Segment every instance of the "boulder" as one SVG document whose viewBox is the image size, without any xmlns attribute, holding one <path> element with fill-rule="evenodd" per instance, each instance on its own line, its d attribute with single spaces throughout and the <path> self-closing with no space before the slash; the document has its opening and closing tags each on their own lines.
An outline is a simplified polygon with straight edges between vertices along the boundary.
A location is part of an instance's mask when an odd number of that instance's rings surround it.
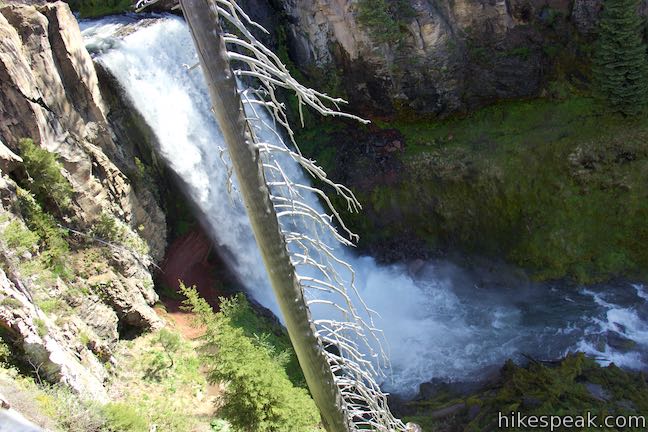
<svg viewBox="0 0 648 432">
<path fill-rule="evenodd" d="M 127 281 L 125 281 L 112 271 L 109 271 L 100 275 L 94 276 L 89 279 L 88 283 L 96 294 L 108 305 L 115 311 L 119 319 L 120 326 L 124 331 L 133 330 L 140 333 L 146 330 L 154 330 L 163 327 L 163 322 L 157 315 L 149 305 L 139 290 L 134 290 L 131 284 Z"/>
<path fill-rule="evenodd" d="M 636 347 L 637 343 L 634 341 L 624 336 L 617 332 L 609 330 L 605 333 L 606 341 L 608 346 L 614 349 L 622 352 L 626 352 L 630 351 Z"/>
<path fill-rule="evenodd" d="M 22 163 L 22 159 L 8 148 L 0 140 L 0 171 L 5 174 L 9 174 L 17 168 Z"/>
<path fill-rule="evenodd" d="M 0 269 L 0 326 L 6 330 L 14 345 L 18 347 L 23 352 L 26 362 L 31 365 L 36 375 L 41 379 L 53 382 L 60 382 L 65 384 L 73 390 L 87 398 L 100 402 L 106 402 L 108 398 L 102 381 L 80 362 L 80 358 L 68 348 L 64 336 L 57 325 L 48 318 L 31 300 L 24 292 L 16 287 L 7 277 L 4 271 Z"/>
<path fill-rule="evenodd" d="M 113 344 L 117 342 L 119 338 L 118 329 L 118 318 L 116 312 L 110 307 L 105 304 L 96 296 L 89 296 L 79 299 L 80 303 L 76 308 L 77 314 L 93 332 L 101 338 L 106 344 Z"/>
</svg>

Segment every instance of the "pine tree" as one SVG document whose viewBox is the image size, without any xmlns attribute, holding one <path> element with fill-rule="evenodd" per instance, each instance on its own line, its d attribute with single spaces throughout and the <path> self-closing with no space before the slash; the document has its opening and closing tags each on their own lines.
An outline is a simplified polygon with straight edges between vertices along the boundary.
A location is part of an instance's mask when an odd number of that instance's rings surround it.
<svg viewBox="0 0 648 432">
<path fill-rule="evenodd" d="M 638 0 L 605 0 L 600 22 L 598 43 L 594 58 L 594 77 L 598 95 L 605 103 L 608 109 L 626 115 L 636 115 L 644 109 L 648 99 L 648 60 L 646 54 L 646 47 L 642 40 L 642 21 L 638 13 Z"/>
<path fill-rule="evenodd" d="M 369 430 L 405 432 L 419 426 L 405 424 L 391 413 L 376 378 L 378 374 L 374 362 L 380 367 L 386 356 L 373 323 L 372 312 L 358 299 L 359 308 L 353 304 L 357 292 L 353 283 L 347 286 L 338 270 L 342 265 L 353 281 L 355 274 L 350 265 L 332 255 L 332 248 L 318 235 L 304 235 L 279 220 L 287 217 L 314 220 L 313 232 L 325 233 L 343 244 L 350 245 L 359 237 L 347 229 L 332 204 L 328 206 L 333 216 L 325 217 L 307 203 L 299 201 L 303 189 L 313 191 L 329 204 L 324 192 L 309 185 L 300 185 L 287 177 L 278 157 L 263 159 L 261 154 L 291 158 L 319 181 L 332 187 L 346 202 L 349 210 L 359 209 L 359 203 L 348 189 L 331 181 L 319 166 L 288 147 L 262 141 L 255 123 L 255 113 L 261 105 L 274 119 L 268 126 L 283 125 L 290 138 L 294 137 L 284 109 L 274 92 L 277 87 L 293 91 L 301 102 L 322 114 L 341 116 L 368 123 L 353 115 L 338 111 L 335 107 L 344 101 L 304 87 L 294 79 L 280 59 L 251 33 L 247 26 L 261 28 L 247 17 L 235 0 L 180 0 L 180 5 L 190 30 L 207 83 L 215 117 L 221 130 L 243 202 L 289 336 L 312 397 L 320 412 L 323 428 L 329 432 Z M 247 91 L 238 91 L 236 76 L 254 76 L 262 87 L 265 100 L 250 100 Z M 331 306 L 332 315 L 322 320 L 313 319 L 309 306 L 315 304 Z M 223 33 L 221 17 L 239 31 L 240 35 Z M 292 198 L 273 195 L 271 183 L 286 189 Z M 326 300 L 306 297 L 311 289 L 327 293 Z M 338 221 L 347 238 L 342 236 L 330 221 Z M 311 273 L 299 274 L 302 264 L 309 266 Z M 245 113 L 243 101 L 251 105 L 250 112 Z M 256 120 L 268 125 L 258 114 Z M 229 61 L 238 63 L 233 69 Z M 297 142 L 289 141 L 297 148 Z"/>
</svg>

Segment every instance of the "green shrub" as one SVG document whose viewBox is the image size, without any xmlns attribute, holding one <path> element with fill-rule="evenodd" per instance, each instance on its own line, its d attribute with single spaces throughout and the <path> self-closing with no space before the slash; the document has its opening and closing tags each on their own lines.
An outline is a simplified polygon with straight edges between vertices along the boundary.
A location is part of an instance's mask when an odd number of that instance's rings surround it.
<svg viewBox="0 0 648 432">
<path fill-rule="evenodd" d="M 180 335 L 166 329 L 161 329 L 157 336 L 156 344 L 161 345 L 164 351 L 155 351 L 151 357 L 148 369 L 146 373 L 147 378 L 150 378 L 159 381 L 163 378 L 163 374 L 170 371 L 174 368 L 175 364 L 174 358 L 181 345 Z"/>
<path fill-rule="evenodd" d="M 37 304 L 42 311 L 46 314 L 49 314 L 56 311 L 61 312 L 67 305 L 62 300 L 58 299 L 46 299 L 37 301 Z"/>
<path fill-rule="evenodd" d="M 65 211 L 71 206 L 73 191 L 69 182 L 61 173 L 62 168 L 52 153 L 34 144 L 33 140 L 29 139 L 20 139 L 19 144 L 25 168 L 31 179 L 28 188 L 34 195 L 41 205 L 46 206 L 53 204 L 60 210 Z"/>
<path fill-rule="evenodd" d="M 20 300 L 10 297 L 6 297 L 0 301 L 0 305 L 3 306 L 10 308 L 19 308 L 23 306 L 22 302 Z"/>
<path fill-rule="evenodd" d="M 53 217 L 49 214 L 45 212 L 30 193 L 22 188 L 17 188 L 17 195 L 19 207 L 22 214 L 29 229 L 39 237 L 43 243 L 43 249 L 41 256 L 48 267 L 55 273 L 61 276 L 65 276 L 67 272 L 66 263 L 67 256 L 69 253 L 69 247 L 64 237 L 67 233 L 64 229 L 60 228 Z"/>
<path fill-rule="evenodd" d="M 94 223 L 91 230 L 92 235 L 102 240 L 113 243 L 117 243 L 139 254 L 144 255 L 149 254 L 149 248 L 145 241 L 136 233 L 131 231 L 123 222 L 119 221 L 116 217 L 109 213 L 103 212 Z"/>
<path fill-rule="evenodd" d="M 149 426 L 147 422 L 137 410 L 130 405 L 123 403 L 107 403 L 102 409 L 104 415 L 106 419 L 106 422 L 109 432 L 149 432 Z"/>
<path fill-rule="evenodd" d="M 254 312 L 249 303 L 242 294 L 238 294 L 236 301 L 225 301 L 220 304 L 220 309 L 229 319 L 232 326 L 240 328 L 244 333 L 254 344 L 263 348 L 269 352 L 275 361 L 283 366 L 293 384 L 299 387 L 306 387 L 305 379 L 289 338 L 284 328 L 278 322 L 273 321 Z"/>
<path fill-rule="evenodd" d="M 134 157 L 134 164 L 136 168 L 135 177 L 135 181 L 138 182 L 151 181 L 151 176 L 147 167 L 138 157 Z"/>
<path fill-rule="evenodd" d="M 2 232 L 2 238 L 8 247 L 15 250 L 17 254 L 21 255 L 27 252 L 33 253 L 38 251 L 39 236 L 25 227 L 22 223 L 16 220 L 13 220 L 6 226 Z"/>
<path fill-rule="evenodd" d="M 41 387 L 38 391 L 42 392 L 38 398 L 39 403 L 43 411 L 51 418 L 55 420 L 58 426 L 57 430 L 65 431 L 86 432 L 91 432 L 106 431 L 106 419 L 100 406 L 92 402 L 81 400 L 78 395 L 73 394 L 69 389 L 61 385 L 51 386 L 47 386 Z"/>
<path fill-rule="evenodd" d="M 91 340 L 89 335 L 86 332 L 82 331 L 79 334 L 79 342 L 84 346 L 88 347 L 89 344 Z"/>
<path fill-rule="evenodd" d="M 232 432 L 232 430 L 229 424 L 226 420 L 220 419 L 216 419 L 211 422 L 210 426 L 212 432 Z"/>
<path fill-rule="evenodd" d="M 10 360 L 11 358 L 11 350 L 8 345 L 3 341 L 5 340 L 0 339 L 0 366 L 6 365 Z"/>
<path fill-rule="evenodd" d="M 197 316 L 197 320 L 206 328 L 203 348 L 205 353 L 204 359 L 209 381 L 214 382 L 226 381 L 227 385 L 224 394 L 224 403 L 221 414 L 235 429 L 262 432 L 287 432 L 316 430 L 319 419 L 318 411 L 305 389 L 296 387 L 291 383 L 282 365 L 265 346 L 256 344 L 241 328 L 234 325 L 230 316 L 245 300 L 241 295 L 230 299 L 221 298 L 221 311 L 215 314 L 211 308 L 198 294 L 195 289 L 181 286 L 181 290 L 187 297 L 186 303 Z"/>
<path fill-rule="evenodd" d="M 368 29 L 371 37 L 375 42 L 380 43 L 395 44 L 401 41 L 404 36 L 402 27 L 415 17 L 415 13 L 410 3 L 404 0 L 360 0 L 357 5 L 358 9 L 358 19 L 359 23 Z"/>
<path fill-rule="evenodd" d="M 123 240 L 123 232 L 118 225 L 115 217 L 109 214 L 104 212 L 97 219 L 94 223 L 92 229 L 92 234 L 95 236 L 108 241 L 115 242 Z"/>
<path fill-rule="evenodd" d="M 159 333 L 157 342 L 163 347 L 164 351 L 168 357 L 172 368 L 174 363 L 173 359 L 173 355 L 177 352 L 180 346 L 180 336 L 176 333 L 170 331 L 166 329 L 162 329 Z"/>
<path fill-rule="evenodd" d="M 35 318 L 34 321 L 35 325 L 36 325 L 39 336 L 43 337 L 47 335 L 49 330 L 46 323 L 43 319 L 39 318 Z"/>
</svg>

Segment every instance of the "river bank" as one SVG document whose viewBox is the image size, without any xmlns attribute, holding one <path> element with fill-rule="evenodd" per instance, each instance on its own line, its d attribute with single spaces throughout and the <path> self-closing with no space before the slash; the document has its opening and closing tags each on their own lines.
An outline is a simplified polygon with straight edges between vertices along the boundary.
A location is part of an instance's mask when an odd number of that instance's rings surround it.
<svg viewBox="0 0 648 432">
<path fill-rule="evenodd" d="M 373 126 L 362 128 L 350 124 L 346 130 L 334 130 L 325 124 L 303 132 L 301 139 L 306 152 L 321 161 L 334 177 L 351 186 L 364 206 L 362 216 L 349 215 L 350 224 L 361 236 L 360 248 L 388 261 L 423 258 L 457 252 L 503 259 L 528 271 L 534 280 L 570 279 L 580 283 L 598 282 L 621 276 L 645 279 L 648 259 L 644 246 L 648 238 L 645 221 L 648 214 L 648 152 L 645 142 L 648 132 L 647 117 L 627 118 L 603 112 L 593 99 L 581 95 L 500 103 L 465 116 L 456 116 L 443 120 L 420 118 L 375 118 Z"/>
</svg>

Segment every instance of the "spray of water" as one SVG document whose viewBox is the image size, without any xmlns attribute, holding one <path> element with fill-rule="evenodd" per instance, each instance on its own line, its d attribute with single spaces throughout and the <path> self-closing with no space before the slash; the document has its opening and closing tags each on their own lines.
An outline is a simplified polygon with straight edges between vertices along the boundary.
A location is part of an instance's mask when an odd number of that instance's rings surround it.
<svg viewBox="0 0 648 432">
<path fill-rule="evenodd" d="M 450 380 L 478 380 L 481 371 L 521 352 L 544 358 L 554 358 L 576 348 L 595 354 L 610 356 L 618 354 L 604 343 L 594 346 L 591 337 L 605 334 L 606 324 L 621 320 L 624 331 L 648 344 L 648 329 L 643 318 L 636 314 L 637 307 L 644 305 L 648 296 L 641 286 L 636 289 L 635 302 L 621 306 L 611 301 L 606 303 L 598 294 L 585 291 L 568 296 L 554 287 L 520 282 L 508 287 L 490 287 L 479 278 L 445 262 L 428 262 L 414 276 L 405 265 L 380 266 L 370 257 L 357 256 L 353 251 L 344 249 L 336 252 L 356 269 L 356 285 L 369 306 L 382 316 L 376 326 L 383 329 L 390 348 L 393 380 L 384 384 L 387 388 L 405 394 L 412 394 L 420 383 L 439 377 Z M 208 94 L 200 70 L 189 71 L 186 65 L 194 65 L 197 59 L 189 33 L 183 21 L 176 17 L 164 16 L 123 36 L 125 26 L 133 26 L 133 18 L 117 18 L 81 23 L 89 49 L 95 52 L 97 58 L 117 79 L 135 108 L 141 113 L 158 138 L 160 155 L 183 182 L 184 189 L 202 214 L 204 223 L 214 240 L 223 251 L 230 267 L 257 301 L 279 314 L 243 207 L 235 190 L 229 195 L 227 170 L 219 158 L 220 148 L 226 147 L 211 114 Z M 625 365 L 638 368 L 646 364 L 645 345 L 643 349 L 623 358 Z M 294 176 L 303 176 L 295 162 L 289 168 Z M 313 206 L 320 206 L 314 195 L 308 199 Z M 614 314 L 629 314 L 635 315 L 617 318 Z"/>
</svg>

